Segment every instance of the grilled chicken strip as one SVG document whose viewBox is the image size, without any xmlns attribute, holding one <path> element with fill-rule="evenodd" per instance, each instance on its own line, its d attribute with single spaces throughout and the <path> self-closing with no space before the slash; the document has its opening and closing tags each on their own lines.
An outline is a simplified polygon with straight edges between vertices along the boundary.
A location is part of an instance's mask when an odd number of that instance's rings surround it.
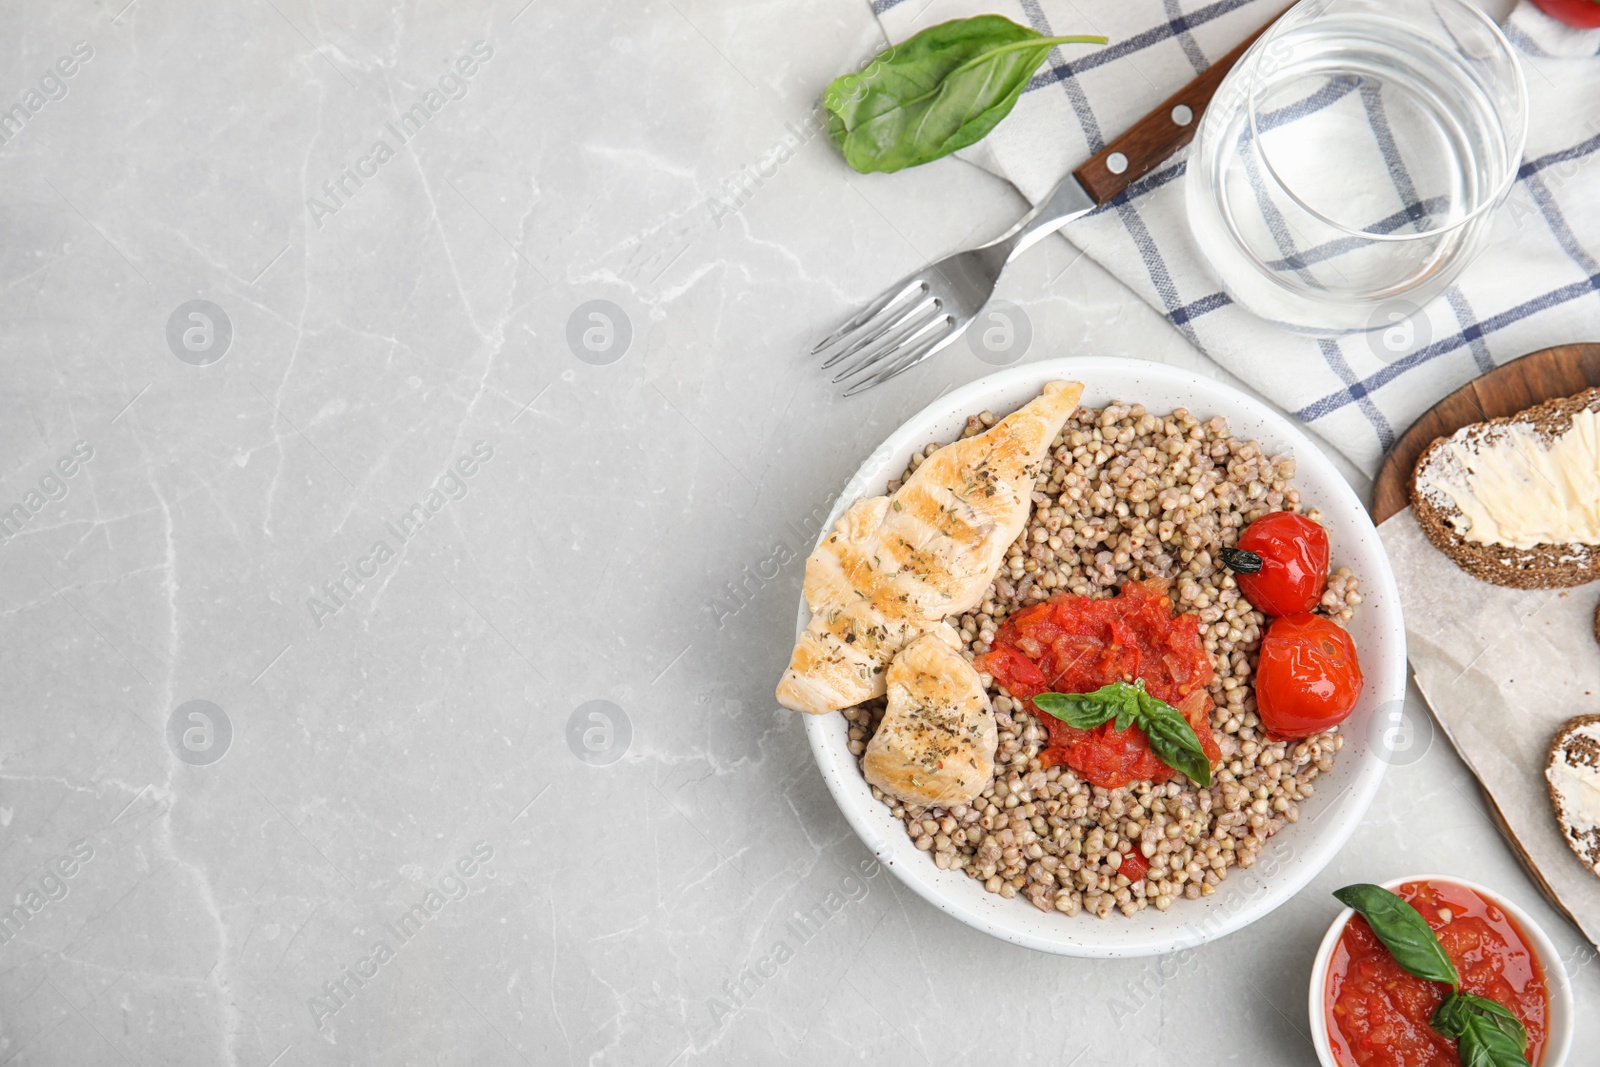
<svg viewBox="0 0 1600 1067">
<path fill-rule="evenodd" d="M 1080 383 L 1052 382 L 1033 400 L 981 434 L 945 446 L 926 459 L 892 497 L 865 498 L 851 506 L 807 559 L 804 592 L 813 616 L 776 691 L 781 705 L 814 714 L 851 706 L 885 691 L 884 673 L 897 651 L 950 615 L 968 611 L 982 601 L 1009 547 L 1027 523 L 1036 470 L 1083 392 Z M 957 648 L 960 640 L 950 631 L 937 636 Z"/>
<path fill-rule="evenodd" d="M 864 755 L 862 766 L 866 780 L 886 793 L 919 807 L 948 807 L 971 802 L 986 787 L 993 773 L 998 729 L 979 674 L 963 656 L 930 633 L 911 641 L 894 659 L 887 672 L 887 710 Z"/>
</svg>

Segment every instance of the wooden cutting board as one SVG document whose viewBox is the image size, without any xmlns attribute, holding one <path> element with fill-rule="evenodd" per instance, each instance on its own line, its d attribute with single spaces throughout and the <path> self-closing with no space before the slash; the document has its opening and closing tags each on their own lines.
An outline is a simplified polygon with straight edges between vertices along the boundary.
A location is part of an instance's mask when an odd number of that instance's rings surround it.
<svg viewBox="0 0 1600 1067">
<path fill-rule="evenodd" d="M 1436 438 L 1449 435 L 1464 426 L 1494 418 L 1510 416 L 1542 401 L 1569 396 L 1600 384 L 1600 343 L 1575 343 L 1536 351 L 1500 366 L 1452 393 L 1424 413 L 1397 441 L 1386 456 L 1375 479 L 1371 512 L 1374 523 L 1378 525 L 1409 506 L 1409 481 L 1418 457 Z M 1541 874 L 1505 820 L 1492 794 L 1479 784 L 1491 816 L 1529 874 L 1555 908 L 1572 918 Z"/>
<path fill-rule="evenodd" d="M 1543 401 L 1569 396 L 1600 384 L 1600 343 L 1575 343 L 1541 350 L 1506 363 L 1448 395 L 1421 416 L 1396 442 L 1384 459 L 1374 484 L 1371 514 L 1376 525 L 1409 506 L 1409 483 L 1412 470 L 1422 451 L 1438 437 L 1448 435 L 1466 425 L 1513 414 Z"/>
</svg>

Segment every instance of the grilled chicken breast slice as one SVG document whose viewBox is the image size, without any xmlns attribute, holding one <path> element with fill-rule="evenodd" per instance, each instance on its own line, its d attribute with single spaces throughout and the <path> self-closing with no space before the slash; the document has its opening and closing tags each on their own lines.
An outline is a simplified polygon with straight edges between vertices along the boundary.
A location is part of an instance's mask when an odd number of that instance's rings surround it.
<svg viewBox="0 0 1600 1067">
<path fill-rule="evenodd" d="M 965 612 L 981 602 L 1009 548 L 1027 522 L 1036 471 L 1067 417 L 1076 409 L 1083 387 L 1080 383 L 1050 382 L 1036 398 L 983 433 L 945 446 L 926 459 L 893 496 L 862 499 L 851 506 L 807 559 L 804 592 L 813 616 L 776 691 L 780 704 L 795 710 L 820 713 L 851 706 L 885 691 L 884 671 L 900 649 L 949 615 Z"/>
<path fill-rule="evenodd" d="M 887 671 L 887 710 L 864 755 L 862 765 L 866 780 L 886 793 L 917 807 L 948 807 L 973 801 L 993 777 L 998 732 L 990 702 L 977 672 L 961 654 L 931 633 L 912 640 L 894 659 Z"/>
</svg>

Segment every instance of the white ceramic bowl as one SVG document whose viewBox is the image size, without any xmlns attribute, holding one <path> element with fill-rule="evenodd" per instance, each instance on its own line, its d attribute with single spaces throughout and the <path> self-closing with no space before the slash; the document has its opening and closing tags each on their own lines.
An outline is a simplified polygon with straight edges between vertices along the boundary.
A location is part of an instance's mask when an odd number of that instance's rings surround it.
<svg viewBox="0 0 1600 1067">
<path fill-rule="evenodd" d="M 813 755 L 837 803 L 861 839 L 903 882 L 935 906 L 975 928 L 1022 946 L 1063 955 L 1108 958 L 1154 955 L 1196 946 L 1244 927 L 1275 909 L 1306 885 L 1343 846 L 1374 796 L 1387 763 L 1368 736 L 1377 709 L 1392 709 L 1404 696 L 1406 658 L 1399 595 L 1378 536 L 1358 498 L 1328 459 L 1293 424 L 1258 401 L 1226 385 L 1165 364 L 1112 357 L 1079 357 L 1038 362 L 1006 369 L 944 395 L 906 422 L 866 460 L 838 497 L 825 532 L 854 499 L 883 492 L 886 482 L 903 472 L 913 451 L 931 442 L 956 439 L 967 417 L 986 409 L 1004 416 L 1038 394 L 1045 382 L 1061 379 L 1085 382 L 1084 405 L 1099 407 L 1113 401 L 1137 402 L 1158 413 L 1185 406 L 1198 417 L 1225 416 L 1233 434 L 1259 440 L 1270 453 L 1290 452 L 1297 460 L 1296 482 L 1306 505 L 1321 509 L 1336 563 L 1349 566 L 1360 577 L 1363 600 L 1351 627 L 1366 678 L 1362 699 L 1344 726 L 1347 740 L 1331 772 L 1318 778 L 1316 795 L 1302 806 L 1302 818 L 1278 833 L 1250 870 L 1234 870 L 1211 897 L 1178 901 L 1165 913 L 1150 907 L 1131 918 L 1042 913 L 1021 898 L 1000 898 L 960 872 L 938 870 L 928 854 L 919 852 L 887 807 L 875 800 L 848 748 L 847 723 L 841 714 L 805 717 Z M 802 599 L 797 633 L 811 617 Z"/>
<path fill-rule="evenodd" d="M 1445 882 L 1471 890 L 1501 907 L 1518 925 L 1538 957 L 1543 969 L 1550 1002 L 1547 1039 L 1540 1061 L 1532 1067 L 1562 1067 L 1569 1055 L 1575 1024 L 1572 990 L 1559 951 L 1542 929 L 1523 909 L 1508 900 L 1503 894 L 1473 882 L 1450 875 L 1423 874 L 1394 879 L 1382 884 L 1390 891 L 1407 882 Z M 1354 911 L 1346 907 L 1339 913 L 1323 939 L 1312 970 L 1308 1001 L 1312 1038 L 1322 1067 L 1346 1067 L 1336 1060 L 1331 1049 L 1324 1007 L 1327 975 L 1332 955 L 1343 931 Z"/>
</svg>

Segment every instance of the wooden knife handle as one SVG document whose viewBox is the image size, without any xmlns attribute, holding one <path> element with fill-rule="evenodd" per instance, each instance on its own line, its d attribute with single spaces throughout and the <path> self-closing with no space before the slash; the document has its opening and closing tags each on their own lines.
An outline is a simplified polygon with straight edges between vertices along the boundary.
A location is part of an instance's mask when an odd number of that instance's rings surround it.
<svg viewBox="0 0 1600 1067">
<path fill-rule="evenodd" d="M 1080 184 L 1098 204 L 1103 204 L 1124 190 L 1129 184 L 1148 173 L 1193 139 L 1201 116 L 1224 77 L 1244 53 L 1269 26 L 1270 22 L 1254 33 L 1073 172 Z"/>
</svg>

